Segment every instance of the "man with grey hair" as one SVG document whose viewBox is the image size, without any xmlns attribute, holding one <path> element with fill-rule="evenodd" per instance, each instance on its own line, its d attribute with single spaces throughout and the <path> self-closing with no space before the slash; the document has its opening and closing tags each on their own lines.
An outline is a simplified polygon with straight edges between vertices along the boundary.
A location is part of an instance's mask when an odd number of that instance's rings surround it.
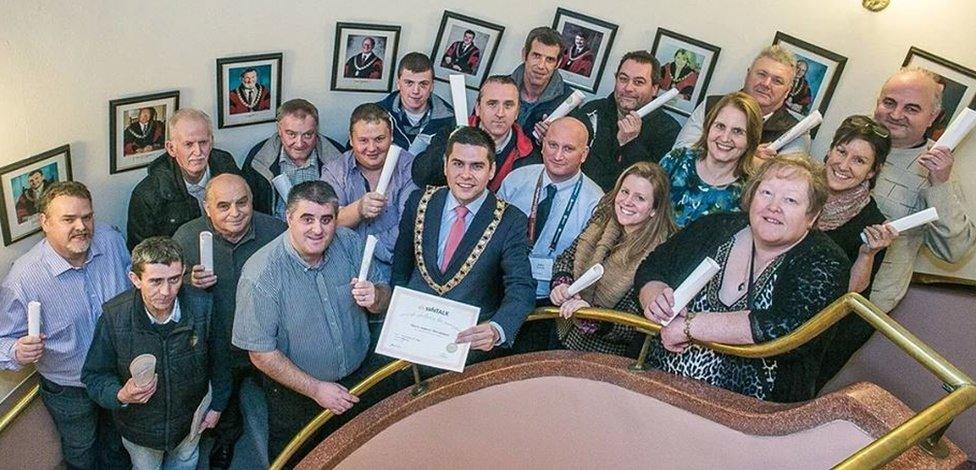
<svg viewBox="0 0 976 470">
<path fill-rule="evenodd" d="M 102 468 L 128 468 L 128 461 L 118 433 L 108 413 L 90 399 L 81 380 L 81 371 L 97 320 L 102 315 L 103 303 L 129 288 L 127 277 L 130 261 L 122 233 L 113 226 L 95 223 L 90 191 L 80 182 L 64 181 L 50 184 L 37 201 L 40 223 L 45 236 L 15 261 L 0 284 L 0 370 L 18 370 L 33 364 L 40 376 L 40 396 L 60 436 L 61 453 L 68 468 L 77 469 Z M 28 304 L 39 301 L 42 320 L 39 336 L 28 335 Z"/>
<path fill-rule="evenodd" d="M 180 226 L 173 238 L 183 250 L 185 264 L 192 268 L 185 278 L 192 286 L 209 291 L 213 299 L 213 334 L 221 336 L 221 341 L 229 345 L 233 325 L 238 281 L 245 263 L 255 252 L 285 231 L 285 223 L 273 217 L 253 211 L 251 191 L 242 177 L 232 174 L 224 174 L 212 178 L 207 185 L 205 195 L 205 215 Z M 215 432 L 215 441 L 209 460 L 211 468 L 229 468 L 233 458 L 234 445 L 242 433 L 241 410 L 239 406 L 239 393 L 244 379 L 258 376 L 245 351 L 231 346 L 229 366 L 232 380 L 230 399 Z M 206 230 L 213 234 L 213 271 L 207 270 L 201 265 L 198 245 L 199 235 Z"/>
<path fill-rule="evenodd" d="M 918 68 L 904 68 L 888 79 L 879 93 L 873 117 L 890 132 L 892 148 L 878 176 L 873 194 L 879 208 L 888 219 L 896 219 L 929 207 L 935 207 L 940 215 L 939 220 L 904 233 L 897 237 L 888 248 L 885 257 L 872 285 L 870 300 L 887 312 L 894 308 L 905 294 L 911 280 L 915 259 L 923 243 L 938 258 L 951 263 L 960 261 L 976 243 L 976 227 L 964 210 L 966 203 L 959 184 L 952 175 L 954 156 L 950 150 L 927 139 L 926 132 L 941 112 L 942 90 L 931 72 Z"/>
<path fill-rule="evenodd" d="M 795 125 L 803 117 L 793 113 L 784 104 L 793 84 L 797 61 L 793 53 L 779 45 L 772 45 L 762 50 L 747 70 L 742 91 L 755 98 L 760 106 L 764 120 L 762 136 L 760 142 L 764 144 L 771 143 Z M 715 95 L 706 97 L 704 102 L 697 106 L 681 130 L 674 144 L 674 148 L 690 147 L 698 141 L 704 131 L 703 126 L 707 114 L 723 96 Z M 796 153 L 809 153 L 811 141 L 809 132 L 789 143 L 779 150 L 779 154 Z M 770 158 L 777 153 L 761 144 L 756 156 L 760 158 Z"/>
<path fill-rule="evenodd" d="M 238 285 L 232 344 L 248 352 L 254 365 L 266 375 L 264 386 L 268 407 L 269 442 L 268 455 L 272 460 L 280 453 L 291 438 L 310 420 L 326 408 L 339 415 L 349 410 L 360 400 L 347 390 L 369 373 L 370 336 L 366 315 L 385 312 L 391 292 L 387 284 L 379 283 L 376 262 L 372 265 L 367 279 L 356 279 L 365 243 L 361 237 L 348 228 L 337 226 L 338 199 L 332 187 L 323 181 L 311 181 L 297 184 L 289 193 L 286 209 L 288 230 L 252 255 L 243 268 Z"/>
<path fill-rule="evenodd" d="M 196 468 L 200 432 L 215 426 L 228 400 L 230 387 L 227 360 L 228 346 L 211 329 L 212 300 L 205 292 L 183 284 L 184 265 L 181 248 L 168 237 L 151 237 L 138 244 L 132 253 L 132 266 L 128 276 L 134 287 L 118 295 L 104 304 L 81 374 L 90 397 L 102 407 L 110 410 L 131 458 L 134 469 Z M 144 359 L 152 355 L 154 375 L 143 377 L 132 365 Z"/>
<path fill-rule="evenodd" d="M 127 230 L 130 250 L 143 239 L 154 236 L 172 236 L 181 225 L 202 215 L 203 211 L 204 188 L 211 177 L 224 173 L 241 174 L 232 156 L 225 151 L 213 148 L 212 124 L 208 114 L 196 109 L 184 108 L 177 111 L 169 121 L 169 136 L 165 144 L 167 152 L 153 161 L 148 168 L 148 175 L 134 187 L 129 203 Z"/>
<path fill-rule="evenodd" d="M 290 187 L 303 182 L 319 179 L 323 167 L 326 163 L 339 157 L 341 146 L 318 131 L 319 115 L 317 108 L 306 99 L 291 99 L 278 108 L 276 134 L 256 144 L 249 152 L 242 166 L 242 174 L 252 191 L 254 199 L 253 204 L 255 210 L 274 216 L 283 221 L 285 217 L 285 202 L 288 194 L 280 194 L 271 182 L 280 175 L 286 175 Z"/>
</svg>

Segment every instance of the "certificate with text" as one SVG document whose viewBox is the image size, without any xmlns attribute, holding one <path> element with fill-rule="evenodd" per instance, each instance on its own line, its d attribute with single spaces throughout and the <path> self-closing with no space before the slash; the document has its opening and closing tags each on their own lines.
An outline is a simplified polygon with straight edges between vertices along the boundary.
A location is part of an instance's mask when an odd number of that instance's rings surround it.
<svg viewBox="0 0 976 470">
<path fill-rule="evenodd" d="M 476 325 L 481 308 L 401 287 L 395 287 L 381 332 L 376 351 L 380 354 L 409 361 L 413 363 L 459 372 L 463 371 L 470 347 L 469 343 L 455 343 L 458 333 Z"/>
</svg>

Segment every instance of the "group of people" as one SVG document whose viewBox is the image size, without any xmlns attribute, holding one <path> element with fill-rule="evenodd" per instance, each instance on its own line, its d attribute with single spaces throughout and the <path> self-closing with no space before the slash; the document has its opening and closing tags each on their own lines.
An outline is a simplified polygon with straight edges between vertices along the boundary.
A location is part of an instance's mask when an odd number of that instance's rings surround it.
<svg viewBox="0 0 976 470">
<path fill-rule="evenodd" d="M 420 53 L 405 54 L 397 71 L 397 91 L 378 103 L 361 104 L 351 113 L 347 146 L 321 135 L 319 110 L 303 98 L 286 101 L 277 112 L 277 133 L 254 146 L 239 168 L 231 155 L 215 148 L 209 116 L 186 107 L 170 118 L 166 153 L 154 161 L 130 197 L 127 234 L 95 221 L 90 191 L 80 182 L 51 183 L 36 202 L 45 238 L 17 260 L 0 285 L 0 367 L 14 370 L 34 363 L 41 377 L 41 396 L 60 433 L 64 458 L 70 468 L 133 467 L 195 468 L 201 431 L 214 427 L 210 466 L 227 468 L 242 428 L 240 389 L 246 379 L 260 384 L 267 402 L 268 454 L 273 459 L 309 420 L 324 409 L 347 418 L 378 398 L 352 395 L 348 389 L 387 360 L 372 353 L 395 285 L 481 307 L 477 326 L 460 332 L 454 341 L 471 344 L 470 364 L 514 351 L 564 348 L 629 356 L 642 340 L 632 328 L 573 317 L 583 307 L 613 308 L 668 324 L 650 346 L 650 365 L 764 400 L 787 402 L 810 399 L 870 336 L 870 327 L 851 317 L 791 354 L 762 360 L 726 356 L 695 344 L 702 341 L 742 344 L 765 342 L 790 333 L 846 291 L 862 292 L 886 311 L 894 307 L 908 288 L 914 259 L 923 243 L 945 261 L 959 260 L 976 242 L 976 226 L 965 216 L 960 188 L 952 178 L 953 153 L 926 140 L 923 132 L 939 114 L 940 90 L 931 74 L 919 69 L 900 70 L 882 85 L 873 117 L 851 116 L 837 129 L 823 164 L 810 156 L 808 134 L 776 152 L 768 145 L 800 120 L 784 106 L 798 69 L 795 56 L 776 45 L 763 50 L 748 67 L 742 90 L 706 98 L 683 127 L 660 109 L 642 117 L 635 112 L 658 94 L 662 66 L 646 50 L 626 53 L 616 69 L 614 92 L 549 123 L 545 118 L 571 93 L 557 71 L 566 56 L 559 33 L 544 26 L 530 31 L 522 51 L 523 62 L 511 75 L 486 78 L 467 126 L 455 128 L 450 104 L 433 93 L 432 60 Z M 706 255 L 722 269 L 673 321 L 674 289 Z M 899 234 L 884 222 L 932 206 L 942 218 L 925 227 Z M 569 296 L 568 286 L 597 262 L 604 266 L 604 277 L 583 291 Z M 153 380 L 136 380 L 129 366 L 144 353 L 157 358 Z M 522 326 L 527 314 L 538 306 L 558 306 L 562 319 Z M 379 239 L 369 271 L 359 279 L 359 266 L 368 234 Z M 197 243 L 202 232 L 213 234 L 213 268 L 203 266 Z M 40 301 L 43 321 L 40 336 L 28 335 L 27 308 Z M 377 186 L 392 145 L 399 155 L 388 186 L 380 193 Z"/>
</svg>

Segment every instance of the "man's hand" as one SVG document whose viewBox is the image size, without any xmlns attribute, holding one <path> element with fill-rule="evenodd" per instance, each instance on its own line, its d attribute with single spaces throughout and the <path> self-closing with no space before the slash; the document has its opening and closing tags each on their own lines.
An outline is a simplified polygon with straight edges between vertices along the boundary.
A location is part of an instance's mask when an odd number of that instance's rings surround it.
<svg viewBox="0 0 976 470">
<path fill-rule="evenodd" d="M 617 138 L 618 142 L 621 147 L 637 137 L 640 134 L 642 123 L 640 116 L 634 111 L 631 112 L 618 121 L 618 127 Z"/>
<path fill-rule="evenodd" d="M 194 265 L 190 274 L 190 284 L 194 287 L 201 289 L 206 289 L 213 286 L 217 283 L 217 276 L 211 271 L 205 270 L 203 265 Z"/>
<path fill-rule="evenodd" d="M 354 404 L 359 402 L 359 398 L 349 393 L 347 389 L 338 383 L 320 381 L 316 385 L 314 389 L 312 398 L 322 407 L 332 411 L 335 415 L 339 415 L 350 409 Z"/>
<path fill-rule="evenodd" d="M 644 309 L 644 316 L 650 320 L 662 323 L 672 317 L 672 308 L 674 304 L 673 289 L 662 282 L 658 281 L 650 281 L 640 290 L 639 297 L 640 302 Z M 684 310 L 678 314 L 683 314 Z"/>
<path fill-rule="evenodd" d="M 470 348 L 485 351 L 491 351 L 500 338 L 500 333 L 489 323 L 482 323 L 460 332 L 455 341 L 457 343 L 470 343 Z"/>
<path fill-rule="evenodd" d="M 146 385 L 141 387 L 136 383 L 135 379 L 130 377 L 122 388 L 117 392 L 117 398 L 121 404 L 146 404 L 156 391 L 158 379 L 158 375 L 155 373 L 153 379 Z"/>
<path fill-rule="evenodd" d="M 549 115 L 544 115 L 542 120 L 541 120 L 534 125 L 534 129 L 535 133 L 539 136 L 538 140 L 540 143 L 547 133 L 551 123 L 546 122 L 545 120 Z"/>
<path fill-rule="evenodd" d="M 221 412 L 212 410 L 209 409 L 200 425 L 199 432 L 203 432 L 203 430 L 214 428 L 217 424 L 221 416 Z"/>
<path fill-rule="evenodd" d="M 361 281 L 354 277 L 351 282 L 352 295 L 357 305 L 364 308 L 368 308 L 373 307 L 376 301 L 376 289 L 373 283 L 366 280 Z"/>
<path fill-rule="evenodd" d="M 384 196 L 376 192 L 369 192 L 357 201 L 359 214 L 363 218 L 374 218 L 380 215 L 385 207 L 388 199 Z"/>
<path fill-rule="evenodd" d="M 776 157 L 779 153 L 777 151 L 769 147 L 769 143 L 761 143 L 758 147 L 755 153 L 755 157 L 756 161 L 754 162 L 757 167 L 762 165 L 766 161 Z"/>
<path fill-rule="evenodd" d="M 940 145 L 932 148 L 918 157 L 917 161 L 929 171 L 928 179 L 931 186 L 936 186 L 946 182 L 949 180 L 954 162 L 954 157 L 952 152 L 945 147 Z"/>
<path fill-rule="evenodd" d="M 43 340 L 46 339 L 46 335 L 41 334 L 40 337 L 24 336 L 18 339 L 14 345 L 14 352 L 15 360 L 22 366 L 36 362 L 42 357 L 44 348 Z"/>
</svg>

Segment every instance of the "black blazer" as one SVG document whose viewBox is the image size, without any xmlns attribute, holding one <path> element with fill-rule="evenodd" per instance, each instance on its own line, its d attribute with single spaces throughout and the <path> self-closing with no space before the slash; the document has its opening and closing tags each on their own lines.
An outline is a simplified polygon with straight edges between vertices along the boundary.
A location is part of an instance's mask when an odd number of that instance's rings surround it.
<svg viewBox="0 0 976 470">
<path fill-rule="evenodd" d="M 460 283 L 441 297 L 480 307 L 479 322 L 494 321 L 504 330 L 505 346 L 511 346 L 520 327 L 529 313 L 534 309 L 536 283 L 532 277 L 529 261 L 530 246 L 527 237 L 527 217 L 513 205 L 508 205 L 504 210 L 501 221 L 479 259 Z M 423 249 L 424 260 L 433 281 L 444 285 L 457 272 L 491 221 L 496 205 L 496 197 L 490 192 L 461 241 L 446 273 L 441 273 L 437 263 L 438 237 L 441 225 L 441 216 L 449 189 L 445 187 L 438 189 L 429 202 L 424 222 Z M 418 190 L 409 197 L 400 224 L 400 233 L 394 249 L 391 284 L 430 294 L 438 295 L 425 281 L 416 265 L 414 253 L 414 233 L 417 210 L 423 190 Z"/>
</svg>

